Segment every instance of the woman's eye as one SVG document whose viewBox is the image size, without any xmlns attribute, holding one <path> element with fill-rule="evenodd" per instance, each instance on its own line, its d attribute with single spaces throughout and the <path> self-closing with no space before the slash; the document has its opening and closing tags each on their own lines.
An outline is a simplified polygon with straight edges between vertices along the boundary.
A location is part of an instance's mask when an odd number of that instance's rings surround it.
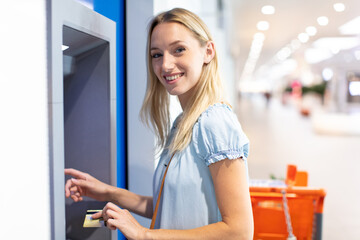
<svg viewBox="0 0 360 240">
<path fill-rule="evenodd" d="M 161 54 L 157 53 L 153 54 L 152 53 L 152 58 L 157 58 L 161 57 Z"/>
<path fill-rule="evenodd" d="M 181 47 L 179 48 L 177 48 L 175 52 L 177 53 L 181 53 L 181 52 L 185 51 L 185 48 Z"/>
</svg>

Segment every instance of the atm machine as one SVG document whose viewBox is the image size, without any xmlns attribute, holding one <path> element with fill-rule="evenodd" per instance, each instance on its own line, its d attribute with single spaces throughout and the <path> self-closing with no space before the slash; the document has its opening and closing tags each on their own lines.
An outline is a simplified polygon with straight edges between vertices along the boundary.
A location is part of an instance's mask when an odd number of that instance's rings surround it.
<svg viewBox="0 0 360 240">
<path fill-rule="evenodd" d="M 64 199 L 64 187 L 65 181 L 64 168 L 74 168 L 89 173 L 100 180 L 116 186 L 116 66 L 116 23 L 110 20 L 77 2 L 72 0 L 52 0 L 48 18 L 48 38 L 51 48 L 48 52 L 49 66 L 49 90 L 50 146 L 51 166 L 50 173 L 52 189 L 51 200 L 52 239 L 60 240 L 97 239 L 112 240 L 117 239 L 117 233 L 106 228 L 82 228 L 87 209 L 102 209 L 106 203 L 86 198 L 81 202 L 76 203 L 69 199 Z"/>
</svg>

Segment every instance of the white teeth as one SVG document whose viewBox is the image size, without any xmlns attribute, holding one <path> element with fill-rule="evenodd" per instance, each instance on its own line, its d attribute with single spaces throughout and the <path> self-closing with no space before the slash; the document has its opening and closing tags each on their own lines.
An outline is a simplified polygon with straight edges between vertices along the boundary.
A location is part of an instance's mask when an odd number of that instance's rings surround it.
<svg viewBox="0 0 360 240">
<path fill-rule="evenodd" d="M 178 74 L 176 75 L 165 77 L 167 81 L 171 81 L 176 79 L 182 76 L 182 74 Z"/>
</svg>

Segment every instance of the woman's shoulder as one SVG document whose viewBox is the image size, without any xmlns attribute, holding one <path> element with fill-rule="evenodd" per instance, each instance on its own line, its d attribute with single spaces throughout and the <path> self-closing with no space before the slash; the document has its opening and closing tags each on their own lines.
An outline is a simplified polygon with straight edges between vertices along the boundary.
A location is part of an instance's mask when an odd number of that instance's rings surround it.
<svg viewBox="0 0 360 240">
<path fill-rule="evenodd" d="M 226 104 L 220 103 L 216 103 L 216 104 L 209 106 L 199 117 L 193 131 L 193 141 L 199 154 L 205 161 L 207 165 L 226 158 L 231 159 L 242 157 L 247 158 L 248 152 L 248 145 L 249 141 L 246 135 L 243 131 L 236 115 L 231 108 L 231 107 Z"/>
<path fill-rule="evenodd" d="M 210 106 L 201 114 L 193 128 L 193 133 L 195 137 L 202 136 L 208 139 L 212 139 L 212 141 L 216 141 L 220 138 L 226 138 L 230 136 L 237 135 L 244 135 L 241 125 L 236 115 L 230 106 L 226 104 L 222 103 L 217 103 Z"/>
<path fill-rule="evenodd" d="M 229 124 L 233 124 L 237 122 L 237 118 L 231 107 L 227 104 L 223 103 L 216 103 L 214 104 L 209 106 L 199 117 L 197 121 L 197 125 L 207 128 L 211 128 L 215 126 L 216 125 L 218 126 L 225 123 Z"/>
</svg>

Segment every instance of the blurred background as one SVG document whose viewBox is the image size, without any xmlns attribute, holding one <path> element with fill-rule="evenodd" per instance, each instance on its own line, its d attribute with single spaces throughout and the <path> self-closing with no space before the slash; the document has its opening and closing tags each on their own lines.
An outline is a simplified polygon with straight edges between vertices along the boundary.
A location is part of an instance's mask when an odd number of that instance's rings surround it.
<svg viewBox="0 0 360 240">
<path fill-rule="evenodd" d="M 360 208 L 357 204 L 360 200 L 360 190 L 358 186 L 360 178 L 360 91 L 360 2 L 356 0 L 312 0 L 242 0 L 194 1 L 158 0 L 153 3 L 155 13 L 175 7 L 182 7 L 193 11 L 199 15 L 210 28 L 220 55 L 220 64 L 228 98 L 233 105 L 244 130 L 251 141 L 250 156 L 248 160 L 251 179 L 284 179 L 286 175 L 286 165 L 292 164 L 309 173 L 308 186 L 326 189 L 323 217 L 323 239 L 329 240 L 346 239 L 358 239 L 360 235 Z"/>
</svg>

